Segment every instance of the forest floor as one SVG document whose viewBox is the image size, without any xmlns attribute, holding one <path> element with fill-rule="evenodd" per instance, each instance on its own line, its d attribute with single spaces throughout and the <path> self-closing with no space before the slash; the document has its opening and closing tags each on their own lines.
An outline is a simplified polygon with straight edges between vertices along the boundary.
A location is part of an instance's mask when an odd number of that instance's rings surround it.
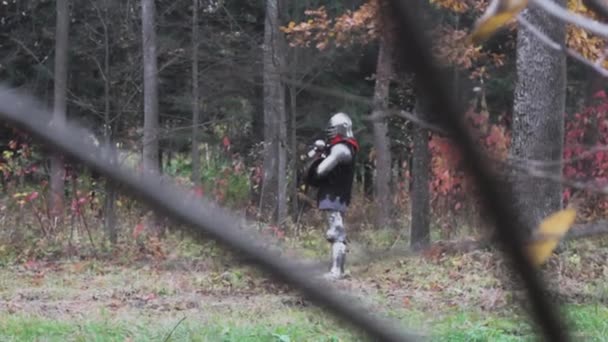
<svg viewBox="0 0 608 342">
<path fill-rule="evenodd" d="M 297 292 L 266 277 L 250 266 L 232 266 L 194 250 L 182 253 L 173 248 L 162 260 L 143 262 L 86 260 L 44 262 L 6 263 L 0 267 L 0 341 L 358 341 L 367 339 L 350 326 L 339 321 L 299 296 Z M 473 251 L 454 255 L 423 255 L 382 260 L 351 268 L 349 277 L 334 283 L 336 287 L 359 299 L 370 311 L 397 319 L 406 328 L 411 328 L 435 341 L 525 341 L 535 339 L 531 320 L 520 307 L 518 298 L 524 295 L 499 255 L 486 251 Z M 578 341 L 608 341 L 608 243 L 597 239 L 573 242 L 558 256 L 554 256 L 542 271 L 550 284 L 552 296 L 559 303 Z"/>
</svg>

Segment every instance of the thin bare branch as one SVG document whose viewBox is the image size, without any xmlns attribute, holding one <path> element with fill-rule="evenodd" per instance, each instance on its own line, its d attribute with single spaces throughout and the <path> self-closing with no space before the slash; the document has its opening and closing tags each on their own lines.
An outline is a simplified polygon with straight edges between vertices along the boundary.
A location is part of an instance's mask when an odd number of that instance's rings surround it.
<svg viewBox="0 0 608 342">
<path fill-rule="evenodd" d="M 563 22 L 573 24 L 605 38 L 608 38 L 608 25 L 596 21 L 572 12 L 552 1 L 546 0 L 530 0 L 530 4 L 542 9 L 554 17 L 563 21 Z"/>
<path fill-rule="evenodd" d="M 316 86 L 312 84 L 303 82 L 286 77 L 281 77 L 284 83 L 301 87 L 306 90 L 324 95 L 345 99 L 361 104 L 370 106 L 370 108 L 374 106 L 373 101 L 369 98 L 349 93 L 344 91 L 332 89 L 324 87 Z M 397 116 L 411 121 L 418 125 L 434 132 L 446 135 L 448 134 L 446 131 L 438 126 L 421 119 L 412 113 L 403 110 L 387 108 L 381 108 L 382 114 L 377 114 L 362 118 L 365 121 L 379 121 L 391 116 Z"/>
<path fill-rule="evenodd" d="M 537 28 L 521 15 L 517 15 L 517 19 L 521 25 L 532 33 L 547 46 L 557 51 L 562 51 L 568 56 L 576 60 L 592 69 L 602 76 L 604 77 L 608 77 L 608 71 L 602 67 L 598 63 L 594 63 L 588 60 L 583 56 L 577 52 L 573 50 L 568 48 L 564 45 L 559 44 L 551 39 Z"/>
<path fill-rule="evenodd" d="M 582 0 L 583 4 L 588 8 L 595 12 L 598 15 L 604 20 L 608 19 L 608 4 L 603 0 Z"/>
<path fill-rule="evenodd" d="M 598 145 L 591 147 L 586 151 L 582 152 L 571 158 L 560 160 L 553 160 L 549 161 L 543 160 L 536 160 L 511 156 L 507 156 L 507 162 L 514 164 L 527 164 L 533 167 L 547 167 L 554 166 L 562 164 L 568 164 L 582 160 L 590 157 L 599 152 L 604 152 L 608 151 L 608 145 Z M 573 147 L 569 145 L 568 147 Z"/>
</svg>

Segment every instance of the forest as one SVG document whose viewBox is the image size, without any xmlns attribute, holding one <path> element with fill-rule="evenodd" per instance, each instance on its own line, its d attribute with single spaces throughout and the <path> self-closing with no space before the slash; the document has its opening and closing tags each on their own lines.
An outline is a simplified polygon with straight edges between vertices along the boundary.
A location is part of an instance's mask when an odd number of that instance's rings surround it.
<svg viewBox="0 0 608 342">
<path fill-rule="evenodd" d="M 434 341 L 528 341 L 537 333 L 554 340 L 539 308 L 552 304 L 566 323 L 572 340 L 603 341 L 608 330 L 608 238 L 608 4 L 602 0 L 413 0 L 404 5 L 422 30 L 419 37 L 402 34 L 408 26 L 388 0 L 82 0 L 5 0 L 0 7 L 0 341 L 357 341 L 371 338 L 363 316 L 388 317 L 400 327 Z M 315 141 L 327 139 L 330 118 L 339 112 L 349 115 L 354 136 L 352 198 L 343 216 L 347 250 L 345 274 L 328 282 L 317 276 L 329 271 L 334 248 L 325 233 L 334 223 L 319 206 L 316 187 L 307 180 Z M 498 191 L 493 194 L 455 128 L 445 124 L 454 112 L 486 164 Z M 299 281 L 321 282 L 360 307 L 352 317 L 343 314 L 347 305 L 315 299 Z M 423 72 L 416 60 L 433 65 L 443 80 L 435 94 L 429 90 L 434 79 Z M 293 278 L 272 276 L 281 267 L 259 268 L 264 260 L 292 268 Z M 538 301 L 532 294 L 536 281 L 531 271 L 548 287 Z M 40 139 L 45 132 L 65 141 L 63 150 Z M 229 249 L 224 242 L 239 238 L 252 247 Z M 77 157 L 69 149 L 100 154 Z M 428 57 L 415 42 L 429 44 Z M 210 227 L 204 231 L 191 222 L 204 222 Z"/>
</svg>

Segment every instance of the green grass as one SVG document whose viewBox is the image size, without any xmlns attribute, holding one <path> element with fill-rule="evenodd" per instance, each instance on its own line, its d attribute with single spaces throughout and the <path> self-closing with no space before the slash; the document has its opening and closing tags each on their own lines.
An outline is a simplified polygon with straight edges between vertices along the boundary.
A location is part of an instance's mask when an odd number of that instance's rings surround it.
<svg viewBox="0 0 608 342">
<path fill-rule="evenodd" d="M 126 265 L 94 260 L 79 261 L 26 267 L 18 263 L 7 267 L 0 267 L 0 341 L 162 341 L 175 328 L 169 341 L 365 341 L 353 327 L 338 323 L 333 317 L 312 305 L 302 305 L 297 294 L 280 286 L 252 267 L 215 262 L 207 254 L 216 247 L 200 246 L 186 241 L 173 248 L 166 248 L 174 253 L 164 262 Z M 371 307 L 370 312 L 388 315 L 435 341 L 536 341 L 531 319 L 522 314 L 511 290 L 496 275 L 505 272 L 505 267 L 494 254 L 483 251 L 442 257 L 436 260 L 429 257 L 391 258 L 352 268 L 353 278 L 336 285 Z M 608 308 L 599 304 L 606 296 L 608 269 L 604 261 L 608 255 L 608 248 L 578 244 L 553 259 L 544 269 L 545 276 L 556 283 L 570 305 L 564 306 L 564 315 L 571 324 L 575 341 L 608 341 Z M 300 249 L 326 255 L 327 251 L 320 248 L 325 242 L 314 234 L 304 235 L 298 240 Z M 373 244 L 388 244 L 390 232 L 384 231 Z M 210 262 L 198 265 L 201 258 Z"/>
<path fill-rule="evenodd" d="M 228 318 L 211 322 L 188 321 L 188 317 L 182 322 L 177 321 L 160 324 L 151 321 L 135 323 L 128 323 L 112 320 L 70 322 L 39 318 L 28 316 L 0 317 L 0 341 L 163 341 L 175 327 L 170 340 L 175 341 L 331 341 L 357 340 L 354 334 L 342 329 L 338 330 L 331 326 L 331 319 L 325 322 L 316 320 L 310 316 L 289 314 L 294 318 L 292 323 L 275 324 L 270 321 L 255 321 L 250 323 L 245 320 L 236 321 Z"/>
<path fill-rule="evenodd" d="M 436 333 L 435 341 L 465 341 L 469 342 L 478 341 L 499 341 L 503 342 L 520 341 L 535 341 L 535 332 L 532 327 L 529 317 L 511 314 L 510 317 L 496 315 L 476 314 L 469 312 L 462 312 L 449 315 L 438 321 L 434 326 Z M 581 341 L 608 341 L 608 308 L 596 305 L 568 305 L 563 308 L 565 319 L 570 322 L 570 330 L 574 340 Z"/>
<path fill-rule="evenodd" d="M 207 321 L 187 318 L 177 326 L 179 320 L 158 322 L 143 319 L 139 322 L 126 322 L 106 317 L 93 320 L 69 321 L 59 321 L 24 315 L 0 316 L 0 341 L 163 341 L 172 329 L 171 341 L 339 341 L 357 341 L 363 339 L 349 329 L 335 326 L 335 320 L 315 310 L 289 310 L 283 313 L 270 313 L 266 315 L 251 316 L 244 312 L 237 313 L 230 317 L 215 317 Z M 406 326 L 427 318 L 427 324 L 432 341 L 505 341 L 534 341 L 534 333 L 527 318 L 512 314 L 508 317 L 497 314 L 477 313 L 469 311 L 455 311 L 444 315 L 435 321 L 428 321 L 430 316 L 417 313 L 403 313 L 401 318 Z M 592 305 L 568 306 L 565 312 L 572 323 L 576 340 L 593 341 L 608 341 L 608 308 Z"/>
</svg>

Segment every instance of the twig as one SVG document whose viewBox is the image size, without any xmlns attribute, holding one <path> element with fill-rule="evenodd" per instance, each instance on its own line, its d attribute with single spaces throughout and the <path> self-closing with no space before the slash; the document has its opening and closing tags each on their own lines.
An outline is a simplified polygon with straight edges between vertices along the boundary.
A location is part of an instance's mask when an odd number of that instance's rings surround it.
<svg viewBox="0 0 608 342">
<path fill-rule="evenodd" d="M 598 73 L 602 76 L 608 78 L 608 70 L 602 68 L 599 64 L 593 63 L 577 52 L 573 50 L 566 47 L 565 45 L 559 44 L 547 36 L 521 15 L 517 15 L 517 20 L 529 31 L 532 33 L 547 46 L 557 51 L 561 51 L 572 58 L 589 67 Z"/>
<path fill-rule="evenodd" d="M 357 103 L 374 107 L 374 104 L 372 100 L 366 97 L 356 95 L 343 91 L 313 85 L 286 77 L 281 77 L 282 81 L 287 84 L 298 86 L 309 91 L 331 96 L 352 101 Z M 446 135 L 449 133 L 438 126 L 423 120 L 414 114 L 406 111 L 392 108 L 380 107 L 380 114 L 371 115 L 362 119 L 365 121 L 379 121 L 391 116 L 397 116 L 409 120 L 418 125 L 429 130 Z"/>
<path fill-rule="evenodd" d="M 603 19 L 605 20 L 608 19 L 608 6 L 605 2 L 604 0 L 582 0 L 582 1 L 585 6 L 593 11 Z"/>
<path fill-rule="evenodd" d="M 359 257 L 350 257 L 350 263 L 354 266 L 361 267 L 372 263 L 378 260 L 386 261 L 390 258 L 411 258 L 418 257 L 434 249 L 439 249 L 441 253 L 449 254 L 464 253 L 468 253 L 477 250 L 489 248 L 494 245 L 491 239 L 484 238 L 476 240 L 444 241 L 438 241 L 425 248 L 416 251 L 410 250 L 393 249 L 392 247 L 382 251 L 376 250 L 367 250 Z M 595 223 L 574 225 L 562 239 L 564 241 L 575 240 L 603 235 L 608 235 L 608 221 L 601 221 Z M 542 240 L 552 237 L 547 234 L 528 239 L 524 244 L 529 244 L 533 242 Z M 326 265 L 322 263 L 316 263 L 308 266 L 312 269 L 325 267 Z"/>
<path fill-rule="evenodd" d="M 427 122 L 423 120 L 413 113 L 402 110 L 394 109 L 390 109 L 386 108 L 381 110 L 379 114 L 375 114 L 368 117 L 363 118 L 364 121 L 379 121 L 387 117 L 396 116 L 410 121 L 416 124 L 421 127 L 440 134 L 448 136 L 448 132 L 444 130 L 438 126 Z"/>
<path fill-rule="evenodd" d="M 176 329 L 186 318 L 186 316 L 184 316 L 173 328 L 165 338 L 163 341 L 163 342 L 167 342 L 173 333 Z"/>
<path fill-rule="evenodd" d="M 567 159 L 559 160 L 538 160 L 515 157 L 516 156 L 508 156 L 507 160 L 513 163 L 517 163 L 528 164 L 532 166 L 538 167 L 542 167 L 557 166 L 564 164 L 568 164 L 582 160 L 587 158 L 598 152 L 604 152 L 608 151 L 608 145 L 597 145 L 592 147 L 591 147 L 586 151 L 584 151 L 573 157 Z M 576 146 L 589 147 L 584 145 L 573 145 Z"/>
<path fill-rule="evenodd" d="M 540 170 L 534 167 L 526 165 L 516 165 L 508 163 L 504 165 L 518 171 L 523 172 L 528 175 L 535 178 L 539 178 L 548 180 L 565 185 L 571 188 L 590 192 L 604 195 L 608 195 L 608 186 L 601 187 L 596 184 L 566 179 L 561 174 L 555 174 Z"/>
<path fill-rule="evenodd" d="M 96 250 L 97 250 L 89 228 L 85 218 L 79 210 L 77 215 L 80 217 L 80 218 L 83 225 L 87 233 L 91 244 L 93 248 L 93 254 L 95 255 L 97 254 Z"/>
<path fill-rule="evenodd" d="M 554 17 L 563 21 L 564 22 L 576 25 L 587 30 L 608 39 L 608 26 L 597 21 L 590 19 L 578 14 L 573 13 L 551 1 L 547 0 L 530 0 L 530 4 L 542 9 Z"/>
</svg>

